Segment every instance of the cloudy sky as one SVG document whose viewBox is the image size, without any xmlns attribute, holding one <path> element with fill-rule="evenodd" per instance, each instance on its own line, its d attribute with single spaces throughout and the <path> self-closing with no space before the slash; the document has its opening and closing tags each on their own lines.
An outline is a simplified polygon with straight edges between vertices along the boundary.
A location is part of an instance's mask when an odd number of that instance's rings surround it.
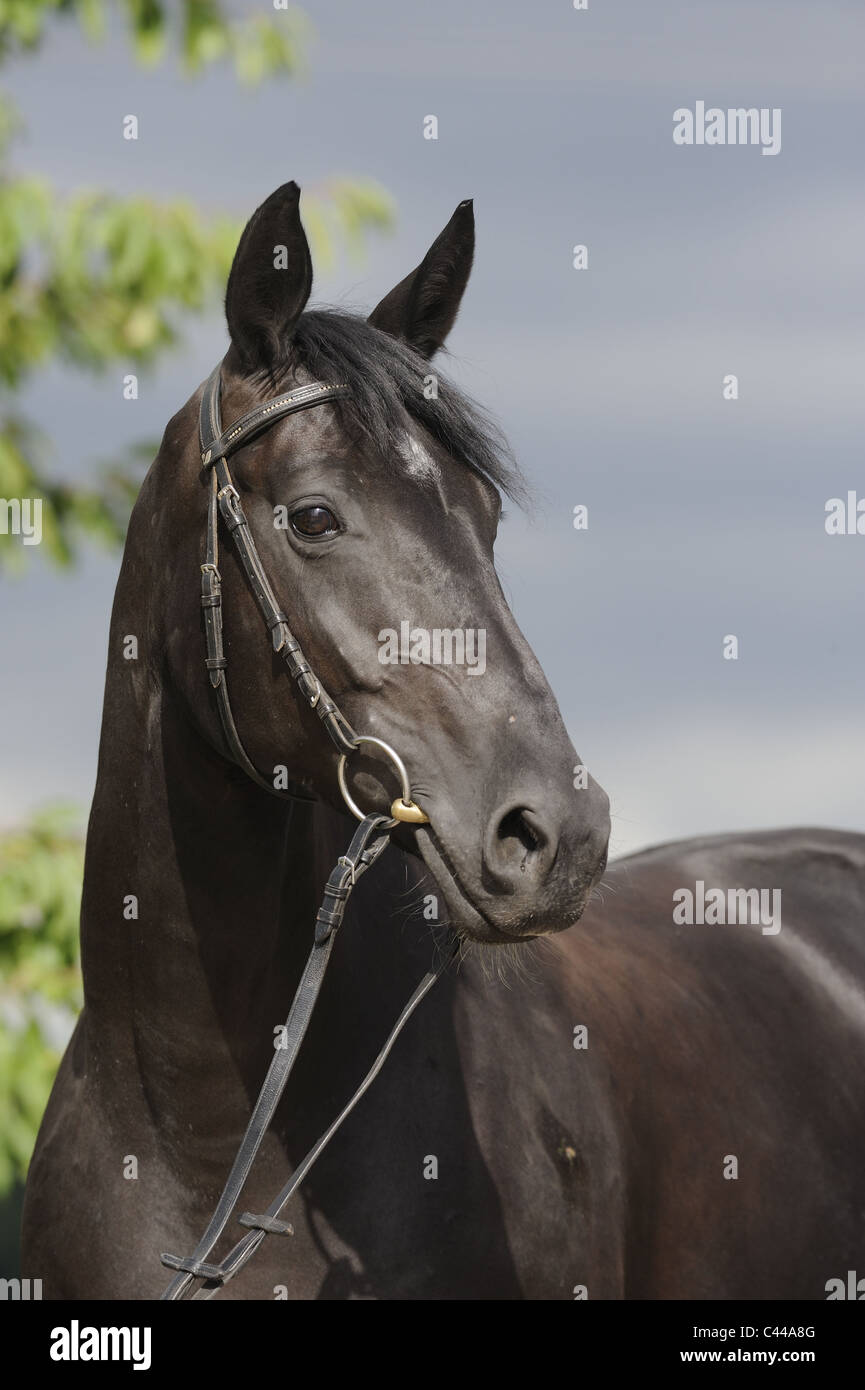
<svg viewBox="0 0 865 1390">
<path fill-rule="evenodd" d="M 120 34 L 92 49 L 59 19 L 39 57 L 6 63 L 6 85 L 27 123 L 13 155 L 16 168 L 48 176 L 61 193 L 86 187 L 194 198 L 202 207 L 243 217 L 286 178 L 308 186 L 336 173 L 372 175 L 392 193 L 399 211 L 395 235 L 376 241 L 363 265 L 343 263 L 315 283 L 318 299 L 370 306 L 419 259 L 461 198 L 474 197 L 479 239 L 473 277 L 451 343 L 450 372 L 498 416 L 539 496 L 531 520 L 511 511 L 499 538 L 499 565 L 511 603 L 555 690 L 577 749 L 612 797 L 614 853 L 693 834 L 801 823 L 865 826 L 865 537 L 825 534 L 826 499 L 864 490 L 865 210 L 861 154 L 865 122 L 865 13 L 855 0 L 726 0 L 726 4 L 593 0 L 585 13 L 557 3 L 446 0 L 411 8 L 402 0 L 314 0 L 306 7 L 316 31 L 308 79 L 244 92 L 225 69 L 190 83 L 170 63 L 152 73 L 137 69 Z M 91 556 L 78 573 L 59 576 L 37 561 L 22 582 L 2 581 L 0 822 L 62 796 L 86 806 L 93 791 L 109 612 L 119 560 Z M 135 439 L 156 437 L 225 349 L 217 305 L 211 318 L 190 323 L 182 349 L 144 381 L 135 405 L 121 401 L 119 379 L 51 371 L 34 379 L 23 404 L 54 438 L 57 474 L 79 476 Z M 782 109 L 782 152 L 765 158 L 758 147 L 674 145 L 673 111 L 696 105 Z M 119 138 L 127 111 L 141 118 L 137 144 Z M 723 636 L 738 635 L 739 661 L 722 659 Z M 589 269 L 572 269 L 574 244 L 589 246 Z M 589 530 L 572 529 L 573 506 L 589 507 Z M 739 377 L 739 400 L 722 399 L 723 377 Z M 438 116 L 439 140 L 422 139 L 425 115 Z"/>
</svg>

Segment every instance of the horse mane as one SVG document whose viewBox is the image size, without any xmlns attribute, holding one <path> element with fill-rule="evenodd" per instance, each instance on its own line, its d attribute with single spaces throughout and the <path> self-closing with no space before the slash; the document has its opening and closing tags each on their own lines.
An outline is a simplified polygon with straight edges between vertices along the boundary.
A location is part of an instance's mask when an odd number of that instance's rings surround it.
<svg viewBox="0 0 865 1390">
<path fill-rule="evenodd" d="M 291 365 L 273 385 L 284 390 L 290 372 L 302 368 L 313 380 L 348 384 L 351 394 L 334 402 L 344 428 L 371 444 L 380 455 L 395 465 L 404 457 L 406 432 L 414 420 L 451 456 L 519 504 L 527 499 L 526 484 L 503 433 L 485 411 L 407 344 L 372 326 L 361 315 L 330 308 L 304 312 L 293 330 Z M 432 374 L 436 378 L 437 396 L 430 400 L 424 392 L 424 380 Z"/>
</svg>

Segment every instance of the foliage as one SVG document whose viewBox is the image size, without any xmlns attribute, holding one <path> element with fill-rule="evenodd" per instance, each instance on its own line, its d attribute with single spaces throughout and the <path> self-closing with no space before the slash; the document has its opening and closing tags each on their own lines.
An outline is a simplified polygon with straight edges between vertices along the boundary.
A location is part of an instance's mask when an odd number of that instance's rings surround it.
<svg viewBox="0 0 865 1390">
<path fill-rule="evenodd" d="M 161 201 L 145 196 L 122 198 L 92 189 L 61 198 L 44 179 L 10 174 L 7 151 L 19 125 L 14 110 L 0 98 L 0 498 L 42 498 L 43 552 L 57 565 L 72 563 L 85 537 L 115 546 L 122 541 L 130 506 L 140 484 L 142 469 L 126 461 L 97 475 L 89 486 L 58 482 L 49 471 L 49 442 L 8 401 L 36 371 L 58 363 L 97 372 L 145 370 L 178 342 L 183 317 L 215 303 L 221 296 L 241 227 L 234 218 L 203 212 L 186 200 Z M 250 83 L 299 70 L 308 25 L 294 8 L 238 22 L 226 17 L 218 0 L 185 0 L 179 7 L 180 32 L 173 35 L 169 6 L 153 0 L 0 0 L 0 59 L 38 47 L 55 15 L 74 15 L 90 37 L 101 37 L 110 12 L 125 16 L 139 59 L 151 63 L 161 60 L 176 36 L 187 72 L 194 74 L 210 64 L 232 56 L 239 78 Z M 338 177 L 304 193 L 303 213 L 317 263 L 327 268 L 339 243 L 357 254 L 368 233 L 390 227 L 393 213 L 387 194 L 370 180 Z M 19 571 L 33 550 L 0 529 L 0 568 Z"/>
<path fill-rule="evenodd" d="M 172 46 L 178 47 L 186 73 L 194 74 L 207 66 L 227 58 L 233 60 L 237 78 L 251 84 L 276 75 L 297 73 L 303 66 L 303 46 L 310 36 L 306 16 L 292 5 L 282 4 L 270 21 L 261 15 L 234 21 L 217 0 L 186 0 L 171 7 L 162 0 L 120 0 L 110 4 L 105 0 L 0 0 L 0 57 L 38 47 L 52 19 L 58 15 L 74 16 L 88 38 L 97 42 L 105 36 L 112 11 L 120 13 L 128 28 L 137 58 L 143 65 L 162 62 Z M 177 14 L 177 23 L 172 27 L 173 15 Z"/>
<path fill-rule="evenodd" d="M 83 864 L 83 845 L 71 809 L 59 807 L 37 815 L 28 826 L 0 836 L 0 1196 L 24 1175 L 64 1044 L 82 1002 L 78 947 L 78 922 Z"/>
</svg>

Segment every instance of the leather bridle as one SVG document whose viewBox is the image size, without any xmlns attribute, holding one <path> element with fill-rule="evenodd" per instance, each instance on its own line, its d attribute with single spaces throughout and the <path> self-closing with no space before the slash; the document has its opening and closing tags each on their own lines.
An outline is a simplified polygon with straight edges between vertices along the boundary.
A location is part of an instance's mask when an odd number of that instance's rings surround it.
<svg viewBox="0 0 865 1390">
<path fill-rule="evenodd" d="M 202 464 L 211 473 L 211 490 L 207 522 L 205 562 L 201 567 L 201 602 L 205 617 L 206 664 L 216 696 L 222 725 L 231 755 L 256 784 L 277 795 L 286 794 L 262 776 L 247 754 L 238 735 L 229 698 L 222 628 L 221 578 L 218 566 L 218 518 L 220 514 L 234 543 L 243 568 L 271 636 L 274 651 L 282 657 L 304 700 L 314 710 L 340 754 L 340 785 L 349 808 L 362 820 L 344 787 L 344 761 L 367 737 L 359 738 L 313 672 L 291 630 L 265 572 L 228 465 L 228 458 L 282 417 L 348 395 L 348 387 L 310 383 L 273 398 L 254 408 L 223 432 L 220 417 L 221 369 L 218 365 L 205 384 L 200 409 L 199 428 Z M 402 763 L 389 746 L 375 739 L 400 773 L 403 795 L 391 808 L 392 819 L 422 824 L 427 818 L 411 799 Z M 297 791 L 289 791 L 295 799 L 315 800 Z"/>
<path fill-rule="evenodd" d="M 280 1219 L 281 1212 L 331 1138 L 375 1079 L 407 1021 L 458 950 L 456 941 L 420 982 L 402 1010 L 375 1061 L 344 1108 L 305 1157 L 263 1215 L 245 1212 L 237 1220 L 249 1229 L 220 1263 L 210 1258 L 231 1217 L 297 1057 L 311 1017 L 349 897 L 359 877 L 375 863 L 390 842 L 390 831 L 401 821 L 420 825 L 429 819 L 412 798 L 408 773 L 398 754 L 381 739 L 355 733 L 306 660 L 264 570 L 226 460 L 279 418 L 350 394 L 347 386 L 310 383 L 269 399 L 223 430 L 220 410 L 221 366 L 216 367 L 205 384 L 200 407 L 199 428 L 202 465 L 211 475 L 204 562 L 201 566 L 201 603 L 204 615 L 206 662 L 230 756 L 258 786 L 274 794 L 307 801 L 316 799 L 295 788 L 282 791 L 261 774 L 246 753 L 236 727 L 229 697 L 223 635 L 218 529 L 220 515 L 231 537 L 273 643 L 307 705 L 315 712 L 340 754 L 337 779 L 348 808 L 360 822 L 348 848 L 330 874 L 316 919 L 313 944 L 281 1036 L 285 1045 L 277 1047 L 219 1201 L 202 1238 L 191 1256 L 161 1255 L 162 1264 L 178 1272 L 162 1295 L 162 1300 L 209 1299 L 245 1265 L 268 1235 L 292 1235 L 292 1226 Z M 393 801 L 389 818 L 378 811 L 365 815 L 348 793 L 345 776 L 346 759 L 361 745 L 373 745 L 385 754 L 399 776 L 402 794 Z"/>
</svg>

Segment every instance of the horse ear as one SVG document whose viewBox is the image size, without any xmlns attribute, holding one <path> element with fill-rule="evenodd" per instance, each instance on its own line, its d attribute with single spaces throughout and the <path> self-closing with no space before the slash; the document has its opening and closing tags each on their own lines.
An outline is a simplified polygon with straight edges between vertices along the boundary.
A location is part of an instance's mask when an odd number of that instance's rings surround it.
<svg viewBox="0 0 865 1390">
<path fill-rule="evenodd" d="M 251 371 L 274 368 L 283 364 L 288 356 L 292 331 L 309 298 L 312 284 L 312 265 L 308 242 L 299 215 L 300 187 L 293 181 L 282 185 L 256 210 L 245 227 L 236 251 L 227 286 L 225 308 L 230 336 L 244 368 Z"/>
<path fill-rule="evenodd" d="M 464 200 L 459 206 L 418 267 L 395 287 L 379 304 L 368 318 L 371 325 L 408 343 L 425 358 L 430 358 L 443 344 L 455 321 L 472 265 L 475 241 L 473 200 Z"/>
</svg>

